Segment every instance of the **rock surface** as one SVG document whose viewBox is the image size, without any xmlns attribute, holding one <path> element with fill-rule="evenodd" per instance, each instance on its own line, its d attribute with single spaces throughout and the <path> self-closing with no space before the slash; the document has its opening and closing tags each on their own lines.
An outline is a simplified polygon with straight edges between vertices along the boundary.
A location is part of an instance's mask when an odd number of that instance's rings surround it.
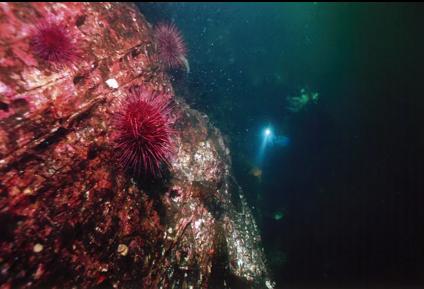
<svg viewBox="0 0 424 289">
<path fill-rule="evenodd" d="M 177 96 L 173 97 L 176 152 L 167 175 L 163 179 L 133 178 L 116 163 L 111 137 L 113 133 L 111 117 L 131 85 L 142 85 L 174 95 L 169 77 L 157 64 L 151 26 L 133 4 L 47 3 L 0 3 L 0 288 L 273 288 L 269 278 L 257 228 L 240 188 L 232 176 L 229 152 L 219 131 L 208 122 L 207 116 L 190 108 Z M 79 62 L 69 66 L 56 67 L 32 55 L 29 40 L 36 24 L 48 16 L 58 19 L 72 35 L 82 53 Z"/>
</svg>

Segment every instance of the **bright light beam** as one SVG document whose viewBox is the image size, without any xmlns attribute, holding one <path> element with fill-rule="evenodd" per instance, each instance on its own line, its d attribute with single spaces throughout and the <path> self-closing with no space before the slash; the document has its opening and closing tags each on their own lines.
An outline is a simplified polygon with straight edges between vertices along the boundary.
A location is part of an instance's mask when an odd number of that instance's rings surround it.
<svg viewBox="0 0 424 289">
<path fill-rule="evenodd" d="M 265 150 L 268 143 L 270 143 L 273 137 L 273 133 L 271 128 L 270 127 L 266 127 L 263 132 L 263 136 L 260 148 L 259 147 L 258 157 L 257 161 L 259 165 L 261 165 L 264 158 Z"/>
<path fill-rule="evenodd" d="M 265 136 L 265 137 L 269 137 L 272 133 L 272 132 L 270 128 L 266 128 L 264 132 Z"/>
</svg>

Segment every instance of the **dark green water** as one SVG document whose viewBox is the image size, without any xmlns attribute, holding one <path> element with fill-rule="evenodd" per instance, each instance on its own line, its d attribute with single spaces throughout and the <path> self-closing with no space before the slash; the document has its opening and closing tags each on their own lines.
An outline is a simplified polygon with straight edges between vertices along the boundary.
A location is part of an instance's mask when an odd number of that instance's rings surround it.
<svg viewBox="0 0 424 289">
<path fill-rule="evenodd" d="M 282 4 L 234 3 L 148 3 L 139 5 L 149 22 L 172 21 L 181 29 L 189 49 L 190 74 L 186 76 L 176 73 L 175 78 L 177 90 L 194 107 L 207 113 L 227 137 L 231 148 L 235 175 L 246 194 L 261 230 L 264 245 L 273 275 L 281 288 L 340 286 L 390 286 L 424 285 L 424 139 L 423 50 L 424 6 L 417 4 L 360 4 L 286 3 Z M 263 129 L 270 124 L 275 134 L 287 136 L 290 140 L 288 145 L 267 146 L 262 158 L 258 161 Z M 288 110 L 290 96 L 298 96 L 301 89 L 319 93 L 318 102 L 309 102 L 296 112 Z M 259 168 L 262 176 L 255 175 Z"/>
</svg>

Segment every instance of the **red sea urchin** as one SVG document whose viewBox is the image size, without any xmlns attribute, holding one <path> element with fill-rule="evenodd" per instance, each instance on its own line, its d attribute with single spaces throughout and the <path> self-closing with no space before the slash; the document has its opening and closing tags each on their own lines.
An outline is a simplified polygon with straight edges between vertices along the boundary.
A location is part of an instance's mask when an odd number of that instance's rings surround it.
<svg viewBox="0 0 424 289">
<path fill-rule="evenodd" d="M 117 134 L 115 141 L 115 147 L 117 151 L 119 161 L 123 167 L 137 174 L 142 173 L 153 175 L 160 175 L 161 164 L 165 164 L 169 165 L 169 160 L 172 149 L 171 137 L 172 131 L 170 127 L 170 108 L 168 100 L 169 98 L 166 94 L 148 89 L 143 87 L 136 86 L 131 88 L 129 93 L 126 98 L 121 103 L 115 118 L 115 127 Z"/>
<path fill-rule="evenodd" d="M 74 38 L 65 27 L 59 21 L 48 19 L 38 24 L 34 30 L 30 43 L 33 53 L 41 59 L 56 65 L 70 65 L 74 63 L 79 56 L 78 50 L 74 42 Z"/>
<path fill-rule="evenodd" d="M 161 23 L 156 26 L 154 31 L 154 35 L 158 49 L 158 55 L 161 62 L 165 67 L 169 69 L 185 67 L 188 71 L 188 62 L 186 57 L 187 51 L 185 43 L 180 31 L 178 29 L 174 24 L 169 24 Z"/>
</svg>

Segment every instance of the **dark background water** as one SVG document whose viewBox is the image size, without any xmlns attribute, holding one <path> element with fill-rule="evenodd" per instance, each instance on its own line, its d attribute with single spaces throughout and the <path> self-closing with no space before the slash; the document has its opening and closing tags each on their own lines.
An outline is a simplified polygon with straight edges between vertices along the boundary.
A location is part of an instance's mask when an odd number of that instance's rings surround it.
<svg viewBox="0 0 424 289">
<path fill-rule="evenodd" d="M 177 90 L 196 108 L 207 113 L 228 138 L 232 153 L 234 171 L 247 196 L 259 224 L 265 249 L 274 278 L 281 288 L 340 286 L 391 286 L 424 285 L 424 137 L 423 52 L 424 4 L 334 4 L 312 3 L 283 4 L 233 3 L 145 3 L 139 5 L 149 22 L 174 21 L 181 30 L 188 45 L 191 72 L 188 76 L 176 75 Z M 268 147 L 261 165 L 257 163 L 261 131 L 269 123 L 277 133 L 291 137 L 287 147 Z M 296 113 L 288 113 L 286 97 L 297 94 L 302 87 L 320 93 L 319 101 Z M 256 166 L 262 170 L 262 178 L 255 177 L 251 172 Z M 284 213 L 281 221 L 274 218 L 276 212 Z"/>
</svg>

